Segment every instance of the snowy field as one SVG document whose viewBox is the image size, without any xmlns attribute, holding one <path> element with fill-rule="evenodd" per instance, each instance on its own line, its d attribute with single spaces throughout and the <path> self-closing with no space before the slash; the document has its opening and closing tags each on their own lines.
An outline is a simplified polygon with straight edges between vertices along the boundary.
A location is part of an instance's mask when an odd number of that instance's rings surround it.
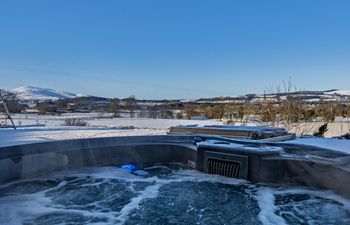
<svg viewBox="0 0 350 225">
<path fill-rule="evenodd" d="M 75 113 L 73 114 L 67 114 L 59 116 L 17 115 L 14 116 L 14 120 L 16 125 L 20 124 L 27 127 L 20 127 L 15 130 L 11 128 L 4 128 L 0 129 L 0 146 L 7 146 L 19 144 L 57 140 L 101 137 L 125 136 L 148 135 L 159 135 L 166 134 L 171 126 L 182 125 L 217 125 L 223 123 L 213 120 L 188 120 L 166 119 L 153 119 L 131 118 L 105 118 L 111 115 L 105 114 L 101 115 L 96 113 L 82 114 Z M 64 120 L 67 118 L 83 118 L 88 122 L 88 126 L 78 127 L 64 126 Z M 41 124 L 46 126 L 36 126 Z"/>
<path fill-rule="evenodd" d="M 171 126 L 184 125 L 220 125 L 224 123 L 214 120 L 190 120 L 168 119 L 131 118 L 110 118 L 111 114 L 90 113 L 86 114 L 82 113 L 72 113 L 59 116 L 24 115 L 20 114 L 14 115 L 14 120 L 16 125 L 20 124 L 25 127 L 20 127 L 15 130 L 11 128 L 0 128 L 0 147 L 21 144 L 48 141 L 85 138 L 103 137 L 124 136 L 151 135 L 160 135 L 167 134 Z M 342 140 L 335 138 L 321 138 L 309 137 L 307 138 L 300 138 L 286 142 L 293 144 L 295 143 L 307 145 L 317 146 L 344 152 L 350 152 L 350 140 Z M 64 126 L 64 120 L 68 118 L 83 118 L 88 122 L 88 126 L 80 127 Z"/>
</svg>

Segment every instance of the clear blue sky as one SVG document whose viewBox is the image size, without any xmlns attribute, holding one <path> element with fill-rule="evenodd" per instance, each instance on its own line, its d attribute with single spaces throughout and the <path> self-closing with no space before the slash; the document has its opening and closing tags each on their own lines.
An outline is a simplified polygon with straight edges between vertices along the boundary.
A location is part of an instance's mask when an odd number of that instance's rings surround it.
<svg viewBox="0 0 350 225">
<path fill-rule="evenodd" d="M 333 88 L 350 89 L 350 0 L 277 0 L 273 1 L 197 0 L 146 0 L 142 1 L 126 0 L 122 1 L 114 0 L 50 0 L 35 1 L 0 0 L 0 66 L 1 88 L 11 89 L 21 85 L 29 85 L 87 94 L 111 97 L 125 97 L 132 94 L 139 98 L 192 98 L 223 95 L 236 95 L 248 93 L 263 93 L 265 88 L 280 84 L 291 77 L 295 85 L 300 89 L 320 90 Z"/>
</svg>

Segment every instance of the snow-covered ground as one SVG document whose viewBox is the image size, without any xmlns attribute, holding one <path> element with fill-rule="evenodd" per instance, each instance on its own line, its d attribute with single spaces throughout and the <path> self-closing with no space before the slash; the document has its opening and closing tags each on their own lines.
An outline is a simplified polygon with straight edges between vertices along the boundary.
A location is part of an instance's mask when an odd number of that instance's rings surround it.
<svg viewBox="0 0 350 225">
<path fill-rule="evenodd" d="M 15 115 L 14 118 L 15 124 L 20 124 L 27 127 L 19 127 L 15 130 L 11 128 L 4 128 L 0 129 L 0 146 L 7 146 L 28 143 L 58 140 L 84 138 L 102 137 L 123 136 L 148 135 L 157 135 L 166 134 L 171 126 L 184 125 L 215 125 L 223 123 L 213 120 L 206 120 L 202 121 L 196 120 L 159 119 L 125 118 L 100 118 L 103 116 L 105 117 L 109 115 L 107 113 L 102 115 L 97 113 L 81 114 L 76 113 L 72 114 L 66 114 L 59 116 Z M 63 125 L 66 118 L 84 118 L 88 122 L 88 126 L 82 127 L 71 127 Z M 35 126 L 38 124 L 42 124 L 46 126 Z"/>
<path fill-rule="evenodd" d="M 349 153 L 350 155 L 350 140 L 334 138 L 328 138 L 308 137 L 304 137 L 302 138 L 298 138 L 294 140 L 287 141 L 284 143 L 299 144 L 313 146 L 315 146 L 323 148 L 330 149 L 342 152 Z"/>
<path fill-rule="evenodd" d="M 136 129 L 126 129 L 110 128 L 88 127 L 67 127 L 59 126 L 57 127 L 35 127 L 19 128 L 16 130 L 10 129 L 0 129 L 0 147 L 5 146 L 38 142 L 58 140 L 71 139 L 87 138 L 102 137 L 123 136 L 146 135 L 155 135 L 166 134 L 166 129 L 148 129 L 144 128 Z"/>
<path fill-rule="evenodd" d="M 13 116 L 15 123 L 27 127 L 20 127 L 15 130 L 11 128 L 0 128 L 0 147 L 28 143 L 58 140 L 84 138 L 102 137 L 125 136 L 148 135 L 159 135 L 166 134 L 171 126 L 184 125 L 219 125 L 223 123 L 215 120 L 189 120 L 167 119 L 132 118 L 108 118 L 111 114 L 90 113 L 86 114 L 82 113 L 72 113 L 59 116 L 50 116 L 28 115 L 18 114 Z M 295 143 L 316 146 L 350 153 L 350 141 L 333 138 L 320 138 L 311 137 L 307 138 L 299 138 L 285 143 Z M 66 118 L 83 118 L 88 122 L 88 126 L 82 127 L 71 127 L 63 125 Z M 41 124 L 45 126 L 36 126 Z"/>
</svg>

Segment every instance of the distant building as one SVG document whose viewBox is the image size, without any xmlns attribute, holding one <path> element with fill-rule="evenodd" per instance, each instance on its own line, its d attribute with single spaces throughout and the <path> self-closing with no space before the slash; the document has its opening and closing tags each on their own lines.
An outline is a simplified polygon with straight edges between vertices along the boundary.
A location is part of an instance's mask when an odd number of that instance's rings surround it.
<svg viewBox="0 0 350 225">
<path fill-rule="evenodd" d="M 39 110 L 38 109 L 30 108 L 26 108 L 28 109 L 24 109 L 23 112 L 26 113 L 31 114 L 35 114 L 39 113 Z"/>
</svg>

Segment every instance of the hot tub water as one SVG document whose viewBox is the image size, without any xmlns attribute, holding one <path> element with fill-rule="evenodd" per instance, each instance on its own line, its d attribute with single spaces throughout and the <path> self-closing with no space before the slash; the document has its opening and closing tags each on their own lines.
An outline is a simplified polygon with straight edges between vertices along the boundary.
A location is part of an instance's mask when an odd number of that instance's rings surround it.
<svg viewBox="0 0 350 225">
<path fill-rule="evenodd" d="M 206 174 L 194 170 L 182 169 L 175 165 L 157 166 L 136 171 L 113 167 L 100 167 L 81 170 L 56 173 L 49 176 L 9 183 L 0 187 L 0 224 L 103 224 L 350 224 L 350 201 L 330 192 L 317 191 L 299 187 L 276 187 L 264 185 L 257 185 L 241 180 Z"/>
</svg>

